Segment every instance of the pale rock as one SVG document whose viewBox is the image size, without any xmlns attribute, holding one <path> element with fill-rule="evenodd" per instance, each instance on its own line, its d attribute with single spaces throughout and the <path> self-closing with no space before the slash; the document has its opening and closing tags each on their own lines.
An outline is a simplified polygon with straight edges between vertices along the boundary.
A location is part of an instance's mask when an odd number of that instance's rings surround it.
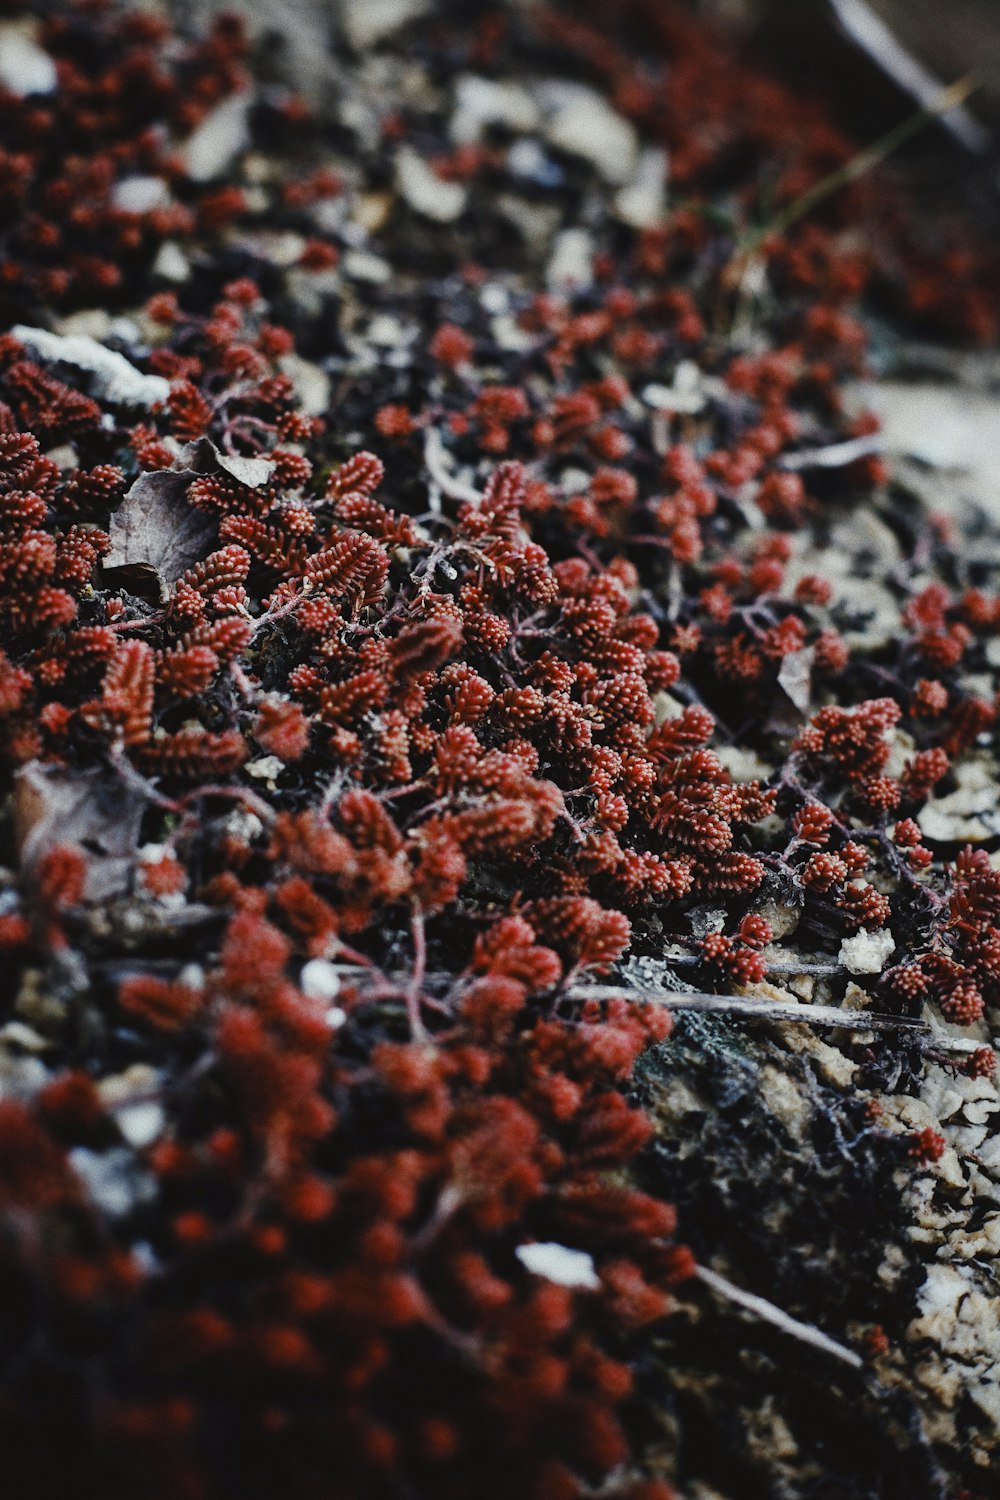
<svg viewBox="0 0 1000 1500">
<path fill-rule="evenodd" d="M 153 273 L 165 280 L 180 284 L 188 280 L 190 276 L 190 264 L 177 243 L 173 241 L 166 241 L 161 246 L 152 267 Z"/>
<path fill-rule="evenodd" d="M 592 1258 L 588 1253 L 566 1247 L 554 1242 L 538 1242 L 517 1247 L 514 1254 L 529 1272 L 563 1286 L 572 1288 L 597 1289 L 601 1285 Z"/>
<path fill-rule="evenodd" d="M 587 160 L 609 184 L 624 186 L 634 179 L 639 154 L 638 137 L 634 127 L 611 107 L 600 93 L 583 84 L 559 81 L 545 83 L 537 90 L 545 117 L 545 134 L 552 145 L 567 153 Z"/>
<path fill-rule="evenodd" d="M 0 27 L 0 85 L 16 97 L 23 98 L 33 95 L 48 95 L 57 91 L 58 77 L 55 62 L 39 45 L 32 34 L 35 28 L 30 21 L 27 25 L 20 22 L 5 22 Z"/>
<path fill-rule="evenodd" d="M 121 180 L 114 186 L 111 196 L 114 207 L 123 212 L 139 215 L 144 215 L 169 202 L 170 195 L 167 183 L 160 177 L 145 175 L 135 175 Z"/>
<path fill-rule="evenodd" d="M 163 1132 L 166 1122 L 166 1114 L 161 1104 L 154 1100 L 145 1100 L 126 1104 L 114 1113 L 115 1122 L 124 1140 L 135 1150 L 141 1150 L 153 1144 Z"/>
<path fill-rule="evenodd" d="M 310 416 L 319 416 L 325 413 L 329 405 L 331 389 L 329 376 L 321 367 L 293 353 L 282 356 L 279 362 L 281 370 L 292 379 L 299 402 L 304 412 Z"/>
<path fill-rule="evenodd" d="M 630 182 L 618 191 L 614 201 L 617 216 L 635 229 L 650 229 L 657 225 L 665 213 L 668 157 L 663 150 L 650 147 L 641 151 L 635 172 Z"/>
<path fill-rule="evenodd" d="M 260 818 L 254 813 L 243 807 L 237 807 L 228 816 L 225 823 L 225 831 L 235 839 L 252 844 L 263 831 L 264 826 Z"/>
<path fill-rule="evenodd" d="M 438 176 L 424 158 L 410 146 L 403 146 L 396 155 L 396 179 L 398 188 L 402 196 L 414 211 L 435 222 L 450 223 L 461 217 L 467 203 L 467 189 L 462 183 L 446 181 Z"/>
<path fill-rule="evenodd" d="M 512 175 L 540 185 L 546 185 L 557 174 L 561 177 L 561 171 L 547 155 L 539 142 L 532 137 L 523 137 L 512 143 L 507 153 L 507 166 Z"/>
<path fill-rule="evenodd" d="M 251 92 L 243 91 L 230 96 L 212 109 L 184 144 L 181 154 L 186 173 L 195 182 L 204 183 L 222 175 L 232 163 L 250 145 L 249 113 L 253 98 Z"/>
<path fill-rule="evenodd" d="M 306 247 L 305 236 L 290 230 L 273 230 L 257 229 L 249 231 L 241 229 L 234 237 L 234 242 L 242 250 L 246 250 L 280 269 L 289 270 L 297 265 Z"/>
<path fill-rule="evenodd" d="M 391 36 L 409 22 L 422 16 L 428 9 L 427 0 L 346 0 L 342 12 L 343 25 L 348 41 L 355 52 L 364 53 L 381 41 Z"/>
<path fill-rule="evenodd" d="M 245 771 L 252 777 L 271 783 L 285 770 L 284 763 L 277 755 L 266 755 L 251 760 L 244 767 Z"/>
<path fill-rule="evenodd" d="M 679 362 L 675 370 L 673 382 L 670 386 L 654 382 L 647 385 L 642 392 L 642 399 L 645 404 L 657 411 L 679 414 L 696 414 L 705 408 L 706 403 L 701 370 L 694 361 L 683 360 Z"/>
<path fill-rule="evenodd" d="M 101 396 L 112 405 L 148 408 L 166 399 L 170 390 L 170 383 L 163 376 L 142 374 L 120 353 L 106 348 L 88 335 L 79 334 L 66 336 L 51 333 L 46 330 L 18 324 L 12 330 L 14 337 L 45 360 L 69 365 L 87 372 L 93 377 L 93 385 Z"/>
<path fill-rule="evenodd" d="M 342 272 L 351 279 L 372 284 L 384 284 L 392 278 L 392 269 L 388 262 L 375 254 L 359 249 L 353 249 L 344 254 L 341 263 Z"/>
<path fill-rule="evenodd" d="M 323 1001 L 332 1001 L 339 993 L 341 986 L 338 970 L 328 959 L 316 958 L 308 961 L 303 967 L 300 974 L 300 988 L 308 998 Z"/>
<path fill-rule="evenodd" d="M 76 336 L 83 336 L 102 343 L 109 337 L 112 325 L 111 314 L 104 308 L 85 308 L 68 314 L 57 321 L 51 331 L 65 338 Z"/>
<path fill-rule="evenodd" d="M 491 320 L 491 331 L 494 339 L 500 348 L 514 352 L 523 352 L 533 347 L 537 340 L 537 336 L 521 327 L 515 318 L 507 312 Z"/>
<path fill-rule="evenodd" d="M 367 328 L 367 337 L 369 342 L 380 348 L 398 348 L 412 344 L 417 335 L 417 330 L 414 326 L 405 327 L 398 318 L 388 313 L 380 313 L 373 317 Z"/>
<path fill-rule="evenodd" d="M 997 807 L 997 769 L 992 757 L 979 757 L 960 761 L 953 771 L 959 787 L 942 798 L 932 798 L 916 816 L 923 836 L 929 839 L 943 842 L 958 841 L 981 842 L 993 836 L 1000 828 L 1000 814 Z"/>
<path fill-rule="evenodd" d="M 590 234 L 585 228 L 575 227 L 562 230 L 555 238 L 546 274 L 546 280 L 549 287 L 555 290 L 567 288 L 584 289 L 590 286 L 593 280 L 593 261 L 594 245 Z"/>
<path fill-rule="evenodd" d="M 715 753 L 733 781 L 741 783 L 765 779 L 771 774 L 772 766 L 751 749 L 747 749 L 734 745 L 723 745 L 716 748 Z"/>
<path fill-rule="evenodd" d="M 891 932 L 887 928 L 872 932 L 865 930 L 843 940 L 840 947 L 838 959 L 852 974 L 879 974 L 895 947 L 895 941 Z"/>
<path fill-rule="evenodd" d="M 112 1219 L 122 1218 L 156 1196 L 156 1183 L 151 1175 L 138 1167 L 131 1149 L 123 1146 L 99 1153 L 83 1147 L 74 1148 L 68 1154 L 68 1162 L 85 1188 L 95 1206 Z"/>
<path fill-rule="evenodd" d="M 470 74 L 459 78 L 456 89 L 456 108 L 449 126 L 452 139 L 459 144 L 471 144 L 478 141 L 487 127 L 498 125 L 515 132 L 526 133 L 537 129 L 540 123 L 538 106 L 527 91 L 518 85 Z"/>
</svg>

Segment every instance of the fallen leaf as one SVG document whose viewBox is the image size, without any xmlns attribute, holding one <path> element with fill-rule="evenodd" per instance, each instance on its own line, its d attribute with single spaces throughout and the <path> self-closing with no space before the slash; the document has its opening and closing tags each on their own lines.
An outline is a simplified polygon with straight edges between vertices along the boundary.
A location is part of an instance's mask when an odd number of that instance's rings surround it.
<svg viewBox="0 0 1000 1500">
<path fill-rule="evenodd" d="M 779 685 L 792 703 L 804 717 L 808 715 L 811 695 L 811 675 L 815 653 L 814 648 L 810 647 L 783 656 L 777 679 Z"/>
<path fill-rule="evenodd" d="M 103 901 L 127 891 L 137 855 L 139 831 L 145 803 L 141 795 L 101 767 L 79 772 L 46 767 L 41 761 L 31 761 L 16 773 L 14 800 L 15 839 L 22 869 L 29 871 L 56 845 L 76 845 L 89 854 L 84 895 L 87 900 Z"/>
<path fill-rule="evenodd" d="M 267 483 L 275 467 L 270 459 L 227 455 L 205 438 L 183 448 L 173 469 L 145 472 L 138 477 L 109 521 L 111 547 L 104 561 L 103 574 L 128 585 L 135 594 L 161 602 L 168 596 L 169 586 L 209 552 L 216 533 L 216 521 L 188 503 L 186 493 L 193 478 L 222 471 L 252 489 Z"/>
</svg>

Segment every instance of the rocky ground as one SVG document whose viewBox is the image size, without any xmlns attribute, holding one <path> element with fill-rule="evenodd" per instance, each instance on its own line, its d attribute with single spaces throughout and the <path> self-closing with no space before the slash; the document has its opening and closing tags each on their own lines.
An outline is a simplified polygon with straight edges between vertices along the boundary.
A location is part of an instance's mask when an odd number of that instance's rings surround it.
<svg viewBox="0 0 1000 1500">
<path fill-rule="evenodd" d="M 10 540 L 4 553 L 5 980 L 0 1056 L 0 1195 L 4 1214 L 2 1420 L 23 1495 L 59 1493 L 76 1465 L 111 1497 L 603 1497 L 625 1500 L 967 1500 L 999 1494 L 1000 1102 L 992 1050 L 1000 995 L 997 760 L 1000 379 L 996 255 L 954 203 L 915 203 L 890 167 L 796 209 L 857 151 L 817 106 L 735 61 L 715 35 L 655 4 L 557 9 L 365 0 L 326 20 L 275 12 L 247 49 L 224 23 L 201 53 L 141 28 L 122 63 L 101 14 L 3 22 L 0 44 L 11 212 L 0 391 Z M 56 135 L 24 168 L 42 112 L 66 96 L 61 130 L 93 111 L 90 167 Z M 136 151 L 142 92 L 157 99 L 149 140 Z M 77 171 L 100 220 L 72 220 Z M 78 79 L 106 55 L 117 60 L 92 93 Z M 145 76 L 149 49 L 174 84 Z"/>
</svg>

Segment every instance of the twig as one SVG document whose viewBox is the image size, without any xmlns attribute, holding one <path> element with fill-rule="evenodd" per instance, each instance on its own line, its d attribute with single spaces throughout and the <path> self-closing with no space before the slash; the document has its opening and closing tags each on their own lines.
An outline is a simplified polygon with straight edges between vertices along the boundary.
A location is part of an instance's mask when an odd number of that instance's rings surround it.
<svg viewBox="0 0 1000 1500">
<path fill-rule="evenodd" d="M 760 1319 L 799 1341 L 829 1355 L 856 1370 L 864 1369 L 864 1361 L 859 1355 L 813 1326 L 796 1319 L 762 1297 L 744 1290 L 716 1272 L 700 1266 L 695 1271 L 695 1276 L 719 1296 L 744 1308 Z"/>
<path fill-rule="evenodd" d="M 734 258 L 734 264 L 742 265 L 754 257 L 766 240 L 773 235 L 781 235 L 834 193 L 860 179 L 933 121 L 957 108 L 979 87 L 980 80 L 974 74 L 970 74 L 940 91 L 919 110 L 902 121 L 872 144 L 811 187 L 768 223 L 752 233 Z"/>
<path fill-rule="evenodd" d="M 937 1033 L 930 1025 L 918 1019 L 863 1011 L 848 1011 L 835 1006 L 787 1003 L 745 996 L 728 996 L 695 992 L 643 989 L 598 985 L 575 986 L 566 992 L 569 999 L 623 999 L 650 1002 L 675 1010 L 732 1015 L 750 1019 L 788 1021 L 852 1031 L 906 1032 L 919 1039 L 922 1045 L 931 1049 L 966 1054 L 974 1053 L 982 1043 Z"/>
<path fill-rule="evenodd" d="M 429 1039 L 421 1015 L 421 993 L 426 972 L 426 959 L 427 955 L 425 922 L 422 912 L 417 908 L 412 916 L 411 931 L 414 953 L 413 968 L 406 994 L 406 1004 L 412 1040 L 416 1042 L 425 1042 Z"/>
<path fill-rule="evenodd" d="M 909 52 L 882 19 L 865 0 L 830 0 L 841 29 L 874 61 L 879 69 L 919 105 L 929 105 L 940 87 L 940 81 Z M 957 107 L 948 113 L 941 123 L 965 149 L 975 155 L 982 155 L 990 145 L 990 132 L 965 109 Z"/>
<path fill-rule="evenodd" d="M 432 426 L 426 429 L 424 440 L 424 461 L 431 479 L 441 492 L 449 498 L 479 505 L 482 499 L 481 493 L 473 487 L 465 484 L 449 472 L 445 464 L 446 451 L 439 430 Z"/>
<path fill-rule="evenodd" d="M 837 468 L 846 466 L 859 459 L 882 451 L 884 443 L 879 434 L 869 434 L 822 447 L 785 454 L 778 461 L 779 467 L 794 471 L 815 468 Z"/>
</svg>

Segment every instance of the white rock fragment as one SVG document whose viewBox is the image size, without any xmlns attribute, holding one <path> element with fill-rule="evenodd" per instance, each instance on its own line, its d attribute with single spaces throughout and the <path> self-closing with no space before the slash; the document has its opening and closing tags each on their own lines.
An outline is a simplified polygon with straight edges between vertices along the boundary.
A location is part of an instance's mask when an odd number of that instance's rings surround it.
<svg viewBox="0 0 1000 1500">
<path fill-rule="evenodd" d="M 392 278 L 392 268 L 384 259 L 372 253 L 358 249 L 347 251 L 341 260 L 341 267 L 344 274 L 352 279 L 373 284 L 383 284 Z"/>
<path fill-rule="evenodd" d="M 235 839 L 251 844 L 258 838 L 263 831 L 264 826 L 261 820 L 257 815 L 245 808 L 239 807 L 231 812 L 227 818 L 224 826 L 227 833 Z"/>
<path fill-rule="evenodd" d="M 978 758 L 961 761 L 954 770 L 958 788 L 944 797 L 931 799 L 918 814 L 917 821 L 923 835 L 933 841 L 948 842 L 955 841 L 982 842 L 1000 830 L 1000 813 L 997 808 L 996 767 L 991 759 Z"/>
<path fill-rule="evenodd" d="M 136 175 L 121 180 L 114 187 L 111 195 L 113 207 L 123 212 L 139 215 L 146 214 L 169 202 L 170 195 L 167 183 L 161 177 L 145 175 Z"/>
<path fill-rule="evenodd" d="M 842 941 L 837 960 L 853 974 L 876 974 L 881 972 L 887 960 L 895 948 L 895 941 L 889 929 L 880 929 L 876 931 L 862 931 Z"/>
<path fill-rule="evenodd" d="M 34 29 L 17 22 L 0 24 L 0 84 L 17 98 L 54 93 L 59 85 L 55 62 L 38 44 L 30 32 Z"/>
<path fill-rule="evenodd" d="M 172 241 L 167 241 L 161 245 L 152 268 L 154 274 L 166 280 L 179 284 L 188 280 L 190 275 L 190 264 L 178 245 Z"/>
<path fill-rule="evenodd" d="M 244 768 L 250 776 L 270 783 L 285 770 L 284 763 L 277 755 L 265 755 L 257 758 L 247 763 Z"/>
<path fill-rule="evenodd" d="M 515 352 L 523 352 L 534 347 L 538 336 L 522 328 L 518 323 L 516 318 L 509 314 L 504 314 L 492 319 L 491 324 L 492 335 L 499 348 Z"/>
<path fill-rule="evenodd" d="M 396 155 L 396 175 L 397 185 L 402 196 L 414 211 L 435 222 L 450 223 L 458 219 L 466 208 L 467 190 L 461 183 L 446 181 L 438 176 L 424 158 L 410 146 L 403 146 Z"/>
<path fill-rule="evenodd" d="M 642 151 L 632 180 L 616 194 L 614 205 L 618 217 L 635 229 L 646 229 L 655 227 L 665 213 L 668 157 L 664 151 L 656 148 L 647 148 Z"/>
<path fill-rule="evenodd" d="M 540 116 L 538 106 L 525 89 L 513 83 L 501 82 L 470 74 L 459 79 L 456 89 L 456 109 L 450 123 L 451 138 L 459 144 L 471 144 L 479 141 L 486 127 L 498 125 L 515 132 L 527 133 L 539 128 Z"/>
<path fill-rule="evenodd" d="M 165 1111 L 159 1103 L 153 1100 L 144 1100 L 124 1105 L 114 1113 L 115 1122 L 124 1140 L 135 1150 L 141 1150 L 151 1145 L 162 1134 L 166 1121 Z"/>
<path fill-rule="evenodd" d="M 758 780 L 766 780 L 773 770 L 772 766 L 761 758 L 755 751 L 732 745 L 722 745 L 717 748 L 716 753 L 721 763 L 729 773 L 734 782 L 740 783 Z"/>
<path fill-rule="evenodd" d="M 343 26 L 350 45 L 357 52 L 362 53 L 400 29 L 410 21 L 424 14 L 428 8 L 427 0 L 346 0 L 342 10 Z"/>
<path fill-rule="evenodd" d="M 91 373 L 96 391 L 111 404 L 116 405 L 148 408 L 167 398 L 170 388 L 169 382 L 161 376 L 141 374 L 120 353 L 108 349 L 87 335 L 60 336 L 42 329 L 16 324 L 12 330 L 15 338 L 31 349 L 43 359 L 70 365 Z"/>
<path fill-rule="evenodd" d="M 552 165 L 538 141 L 530 138 L 525 138 L 514 141 L 507 154 L 507 167 L 513 175 L 528 179 L 534 179 L 543 175 Z"/>
<path fill-rule="evenodd" d="M 300 987 L 307 998 L 323 1001 L 332 1001 L 338 995 L 341 985 L 337 969 L 328 959 L 316 958 L 308 961 L 303 967 L 300 974 Z"/>
<path fill-rule="evenodd" d="M 253 96 L 249 91 L 244 91 L 230 96 L 213 108 L 188 139 L 182 149 L 182 158 L 187 175 L 195 182 L 206 182 L 221 175 L 250 144 L 249 114 Z"/>
<path fill-rule="evenodd" d="M 547 285 L 552 289 L 589 287 L 593 281 L 593 255 L 594 249 L 592 237 L 586 229 L 577 227 L 563 230 L 556 236 L 546 274 Z"/>
<path fill-rule="evenodd" d="M 672 385 L 668 386 L 660 383 L 650 383 L 642 390 L 642 398 L 645 404 L 659 411 L 682 414 L 697 414 L 705 407 L 706 400 L 701 371 L 695 361 L 683 360 L 676 366 Z"/>
<path fill-rule="evenodd" d="M 290 376 L 295 386 L 296 395 L 303 410 L 307 415 L 314 416 L 322 415 L 329 407 L 331 387 L 329 377 L 321 367 L 292 353 L 282 357 L 279 362 L 282 372 Z"/>
<path fill-rule="evenodd" d="M 540 1242 L 519 1246 L 515 1251 L 516 1256 L 529 1272 L 566 1287 L 590 1289 L 596 1289 L 601 1285 L 592 1258 L 588 1253 L 572 1249 L 553 1242 Z"/>
<path fill-rule="evenodd" d="M 156 1195 L 155 1179 L 137 1166 L 131 1149 L 123 1146 L 101 1153 L 82 1147 L 75 1148 L 68 1153 L 69 1164 L 83 1184 L 95 1206 L 111 1219 L 124 1217 Z"/>
<path fill-rule="evenodd" d="M 623 187 L 634 180 L 639 158 L 638 138 L 634 127 L 613 109 L 598 92 L 582 84 L 561 81 L 543 83 L 538 92 L 545 118 L 544 131 L 550 143 L 565 152 L 588 160 L 608 183 Z"/>
<path fill-rule="evenodd" d="M 405 327 L 399 319 L 388 313 L 379 313 L 368 323 L 367 338 L 370 343 L 382 348 L 397 348 L 412 343 L 417 335 L 417 329 L 413 326 Z"/>
</svg>

